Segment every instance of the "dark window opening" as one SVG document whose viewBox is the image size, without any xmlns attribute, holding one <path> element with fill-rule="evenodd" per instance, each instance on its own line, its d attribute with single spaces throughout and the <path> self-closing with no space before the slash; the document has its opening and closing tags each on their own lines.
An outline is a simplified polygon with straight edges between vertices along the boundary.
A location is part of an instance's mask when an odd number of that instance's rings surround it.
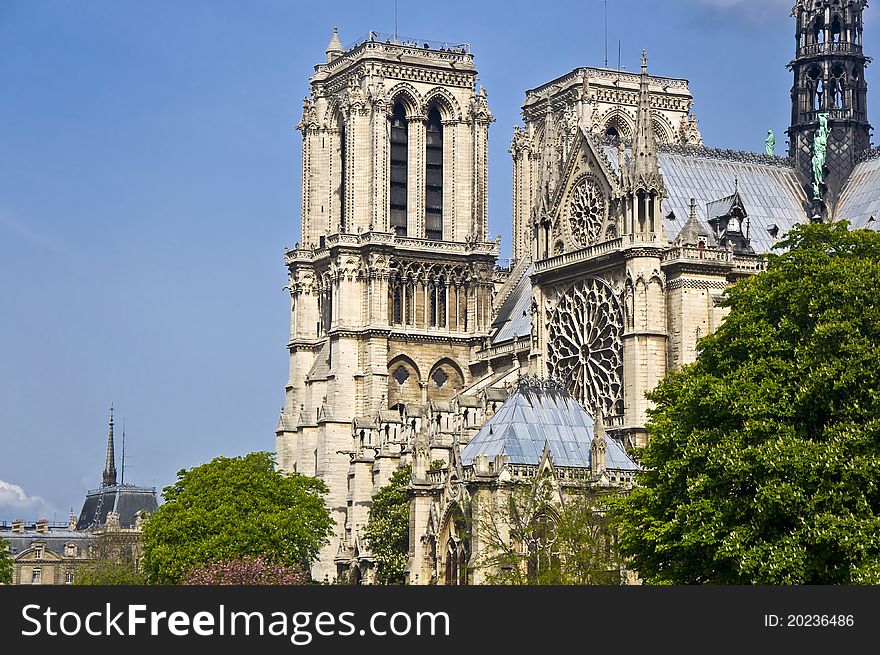
<svg viewBox="0 0 880 655">
<path fill-rule="evenodd" d="M 391 229 L 399 236 L 407 236 L 407 206 L 408 184 L 408 124 L 402 103 L 396 103 L 394 108 L 391 120 L 391 146 L 390 195 L 390 221 Z"/>
<path fill-rule="evenodd" d="M 434 107 L 429 111 L 426 129 L 426 188 L 425 207 L 426 225 L 425 238 L 439 240 L 443 238 L 442 212 L 443 208 L 443 126 L 438 108 Z"/>
<path fill-rule="evenodd" d="M 840 41 L 842 32 L 841 21 L 839 16 L 835 16 L 831 24 L 831 41 L 836 43 Z"/>
<path fill-rule="evenodd" d="M 340 210 L 340 214 L 339 219 L 341 232 L 346 232 L 346 178 L 346 131 L 343 124 L 340 130 L 340 184 L 339 188 Z"/>
</svg>

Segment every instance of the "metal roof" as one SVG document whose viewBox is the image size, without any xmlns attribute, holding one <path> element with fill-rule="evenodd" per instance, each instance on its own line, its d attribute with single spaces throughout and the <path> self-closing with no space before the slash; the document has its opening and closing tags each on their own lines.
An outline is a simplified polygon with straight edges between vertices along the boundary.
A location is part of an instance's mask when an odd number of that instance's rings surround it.
<svg viewBox="0 0 880 655">
<path fill-rule="evenodd" d="M 841 194 L 836 211 L 836 219 L 850 221 L 852 228 L 868 228 L 876 230 L 880 229 L 880 158 L 873 158 L 858 164 L 851 175 Z"/>
<path fill-rule="evenodd" d="M 806 208 L 809 202 L 793 168 L 757 154 L 695 149 L 692 153 L 660 152 L 658 157 L 668 197 L 663 203 L 663 211 L 666 216 L 664 226 L 668 240 L 679 234 L 690 214 L 690 201 L 693 197 L 704 212 L 710 204 L 730 197 L 735 191 L 738 183 L 739 193 L 748 216 L 750 242 L 757 253 L 767 253 L 794 225 L 807 222 Z M 603 149 L 609 163 L 616 172 L 619 165 L 616 147 L 606 144 Z"/>
<path fill-rule="evenodd" d="M 61 553 L 65 545 L 69 543 L 75 543 L 81 551 L 87 548 L 92 539 L 89 534 L 63 529 L 57 529 L 49 528 L 48 532 L 40 532 L 34 529 L 29 529 L 20 533 L 13 532 L 9 529 L 3 528 L 0 532 L 0 538 L 10 543 L 10 551 L 13 556 L 17 555 L 31 548 L 34 542 L 43 542 L 48 550 Z"/>
<path fill-rule="evenodd" d="M 491 459 L 500 454 L 507 455 L 511 464 L 538 465 L 547 444 L 555 466 L 577 468 L 590 468 L 594 423 L 587 411 L 561 386 L 549 384 L 521 384 L 462 450 L 461 457 L 463 465 L 472 465 L 477 455 L 486 455 Z M 637 470 L 637 466 L 628 456 L 620 444 L 613 439 L 607 438 L 606 469 Z"/>
<path fill-rule="evenodd" d="M 535 267 L 530 264 L 526 269 L 514 288 L 499 309 L 497 317 L 493 322 L 493 327 L 497 329 L 492 336 L 492 344 L 497 345 L 520 338 L 531 334 L 531 308 L 532 294 L 531 275 Z"/>
<path fill-rule="evenodd" d="M 153 513 L 158 507 L 155 488 L 141 487 L 125 484 L 104 487 L 88 492 L 77 522 L 77 530 L 86 530 L 93 527 L 106 524 L 107 516 L 110 512 L 116 512 L 119 516 L 120 527 L 127 528 L 134 527 L 138 512 Z"/>
</svg>

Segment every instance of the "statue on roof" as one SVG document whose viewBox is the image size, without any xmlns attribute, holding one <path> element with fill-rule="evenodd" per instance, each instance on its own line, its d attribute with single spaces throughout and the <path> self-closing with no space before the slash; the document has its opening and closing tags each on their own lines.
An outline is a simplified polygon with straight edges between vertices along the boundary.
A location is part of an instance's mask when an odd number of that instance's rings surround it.
<svg viewBox="0 0 880 655">
<path fill-rule="evenodd" d="M 814 154 L 812 159 L 813 175 L 813 200 L 820 200 L 822 196 L 821 188 L 824 182 L 824 168 L 827 156 L 827 143 L 829 134 L 828 121 L 829 117 L 828 113 L 821 113 L 819 116 L 819 126 L 814 137 Z"/>
<path fill-rule="evenodd" d="M 768 134 L 765 143 L 765 150 L 766 154 L 771 156 L 775 154 L 775 145 L 776 141 L 775 136 L 772 130 L 768 130 Z"/>
</svg>

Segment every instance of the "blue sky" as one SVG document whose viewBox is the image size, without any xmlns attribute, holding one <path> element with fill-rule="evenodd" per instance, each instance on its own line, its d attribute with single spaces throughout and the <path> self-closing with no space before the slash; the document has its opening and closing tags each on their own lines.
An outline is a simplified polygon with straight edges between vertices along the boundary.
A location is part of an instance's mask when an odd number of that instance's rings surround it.
<svg viewBox="0 0 880 655">
<path fill-rule="evenodd" d="M 100 483 L 109 405 L 115 403 L 119 427 L 126 420 L 128 482 L 162 487 L 173 482 L 177 471 L 222 456 L 274 449 L 274 432 L 287 375 L 288 298 L 282 252 L 299 239 L 299 135 L 294 129 L 315 63 L 321 62 L 334 24 L 347 45 L 372 30 L 394 31 L 394 1 L 301 3 L 278 0 L 97 1 L 1 0 L 0 5 L 0 407 L 0 519 L 65 519 L 71 507 L 78 513 L 85 491 Z M 642 48 L 648 49 L 651 73 L 690 78 L 701 130 L 708 145 L 761 151 L 768 127 L 776 132 L 780 151 L 784 148 L 791 78 L 785 67 L 794 51 L 792 0 L 610 0 L 609 5 L 610 61 L 616 66 L 618 38 L 625 68 L 636 70 Z M 470 42 L 496 121 L 490 132 L 490 228 L 503 237 L 503 254 L 509 256 L 511 169 L 508 146 L 525 90 L 582 65 L 603 65 L 604 54 L 602 0 L 481 2 L 449 0 L 441 3 L 399 3 L 398 33 L 419 38 Z M 866 48 L 873 55 L 872 15 L 869 9 Z"/>
</svg>

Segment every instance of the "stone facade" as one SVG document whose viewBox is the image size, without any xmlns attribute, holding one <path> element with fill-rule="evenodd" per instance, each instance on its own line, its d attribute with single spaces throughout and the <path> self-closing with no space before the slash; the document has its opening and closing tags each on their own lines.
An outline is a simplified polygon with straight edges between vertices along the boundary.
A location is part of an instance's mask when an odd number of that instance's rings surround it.
<svg viewBox="0 0 880 655">
<path fill-rule="evenodd" d="M 368 520 L 371 497 L 401 465 L 412 464 L 409 583 L 474 583 L 486 579 L 473 564 L 480 560 L 480 530 L 463 509 L 463 498 L 497 499 L 510 484 L 533 482 L 536 472 L 576 482 L 569 490 L 625 489 L 632 476 L 603 481 L 591 465 L 566 466 L 552 448 L 515 463 L 504 457 L 462 460 L 525 378 L 557 380 L 583 411 L 596 421 L 609 450 L 644 446 L 650 401 L 645 397 L 668 372 L 695 360 L 698 339 L 714 331 L 726 314 L 719 301 L 728 285 L 765 269 L 764 254 L 792 227 L 815 216 L 810 180 L 796 151 L 789 158 L 703 147 L 686 79 L 650 76 L 645 53 L 640 74 L 582 67 L 527 93 L 513 138 L 513 262 L 497 264 L 498 243 L 489 239 L 486 215 L 488 127 L 492 120 L 468 45 L 402 41 L 374 33 L 346 50 L 334 31 L 325 62 L 316 66 L 299 128 L 303 134 L 302 242 L 286 252 L 291 302 L 290 366 L 284 406 L 276 432 L 279 467 L 322 478 L 331 489 L 327 501 L 337 525 L 332 540 L 312 569 L 315 578 L 373 580 L 373 557 L 359 533 Z M 800 72 L 816 64 L 829 75 L 838 62 L 861 65 L 861 2 L 850 0 L 835 24 L 837 2 L 798 3 L 792 136 L 810 132 Z M 845 212 L 867 220 L 880 168 L 862 148 L 864 80 L 846 86 L 849 117 L 832 113 L 832 129 L 848 133 L 857 159 L 829 158 L 828 216 L 835 215 L 835 180 L 844 181 Z M 823 14 L 825 47 L 817 48 L 805 28 Z"/>
<path fill-rule="evenodd" d="M 117 480 L 113 411 L 111 407 L 105 460 L 100 488 L 87 492 L 79 517 L 71 513 L 67 524 L 52 524 L 45 518 L 28 525 L 22 518 L 8 524 L 0 524 L 0 537 L 9 543 L 14 562 L 13 584 L 73 584 L 77 569 L 108 558 L 130 561 L 138 569 L 142 558 L 141 535 L 143 520 L 158 507 L 155 488 L 132 485 Z"/>
<path fill-rule="evenodd" d="M 410 425 L 424 423 L 433 404 L 446 402 L 475 380 L 469 363 L 490 333 L 498 242 L 489 240 L 487 219 L 488 129 L 493 119 L 484 89 L 477 87 L 473 56 L 465 45 L 403 42 L 374 33 L 346 52 L 334 32 L 324 63 L 317 65 L 299 127 L 303 135 L 302 242 L 286 254 L 291 296 L 290 373 L 283 411 L 276 434 L 279 466 L 321 478 L 331 487 L 328 501 L 337 526 L 334 543 L 323 552 L 313 574 L 320 579 L 336 573 L 333 558 L 354 548 L 358 530 L 365 522 L 370 492 L 389 472 L 364 477 L 363 447 L 358 437 L 353 444 L 353 425 L 369 425 L 382 410 L 405 411 Z"/>
</svg>

